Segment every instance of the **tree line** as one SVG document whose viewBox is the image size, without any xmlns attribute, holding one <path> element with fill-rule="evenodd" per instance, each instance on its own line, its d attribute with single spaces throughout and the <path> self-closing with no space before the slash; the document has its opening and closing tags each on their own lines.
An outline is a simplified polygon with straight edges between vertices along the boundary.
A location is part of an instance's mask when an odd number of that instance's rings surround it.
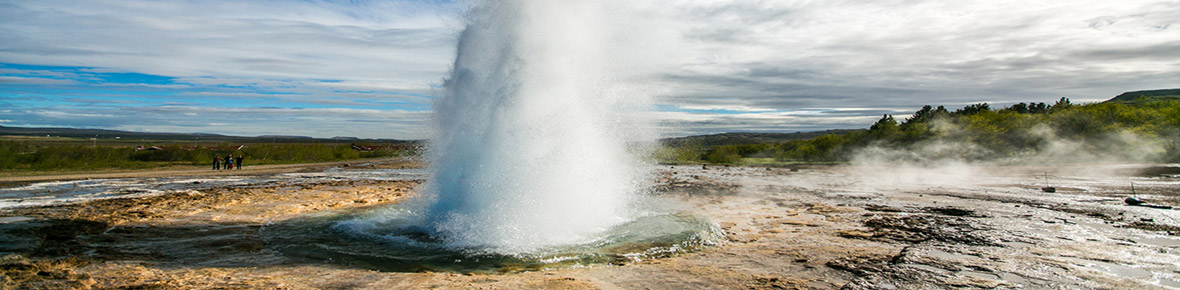
<svg viewBox="0 0 1180 290">
<path fill-rule="evenodd" d="M 993 108 L 987 103 L 972 104 L 952 111 L 943 106 L 924 106 L 909 117 L 899 121 L 891 115 L 885 115 L 865 130 L 826 135 L 806 140 L 793 140 L 784 142 L 703 147 L 689 144 L 673 148 L 665 148 L 657 152 L 657 160 L 669 163 L 695 163 L 740 164 L 750 159 L 769 160 L 778 163 L 830 163 L 847 162 L 868 148 L 892 150 L 907 150 L 931 144 L 951 144 L 947 150 L 925 151 L 919 154 L 940 154 L 946 157 L 970 161 L 1028 157 L 1059 149 L 1062 140 L 1074 145 L 1069 150 L 1116 153 L 1140 141 L 1161 144 L 1155 152 L 1149 152 L 1144 161 L 1180 162 L 1180 100 L 1165 98 L 1142 98 L 1127 102 L 1117 101 L 1074 105 L 1065 97 L 1054 103 L 1019 103 L 1003 108 Z"/>
</svg>

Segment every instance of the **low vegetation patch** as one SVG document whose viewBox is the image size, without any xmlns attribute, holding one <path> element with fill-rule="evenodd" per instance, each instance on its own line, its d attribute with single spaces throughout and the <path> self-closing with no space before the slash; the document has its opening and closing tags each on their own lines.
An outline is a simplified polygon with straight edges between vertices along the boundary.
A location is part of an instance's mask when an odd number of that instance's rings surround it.
<svg viewBox="0 0 1180 290">
<path fill-rule="evenodd" d="M 125 169 L 141 169 L 180 165 L 202 165 L 211 167 L 215 156 L 243 156 L 245 166 L 273 164 L 306 163 L 403 156 L 416 154 L 417 148 L 401 144 L 318 143 L 212 143 L 200 144 L 160 141 L 105 143 L 101 144 L 84 139 L 70 140 L 55 139 L 52 143 L 26 138 L 0 138 L 0 170 L 11 172 L 34 171 Z"/>
<path fill-rule="evenodd" d="M 900 122 L 891 115 L 885 115 L 866 130 L 850 131 L 811 138 L 774 142 L 707 146 L 681 140 L 670 142 L 655 156 L 660 162 L 674 164 L 697 163 L 746 165 L 787 165 L 801 163 L 844 163 L 870 158 L 883 158 L 893 162 L 940 162 L 954 160 L 966 162 L 983 161 L 1003 163 L 1047 163 L 1112 160 L 1147 162 L 1180 162 L 1180 96 L 1141 96 L 1133 99 L 1127 97 L 1099 103 L 1074 104 L 1064 97 L 1054 104 L 1036 103 L 1018 103 L 1005 108 L 994 109 L 987 103 L 974 104 L 952 111 L 942 106 L 925 106 Z"/>
</svg>

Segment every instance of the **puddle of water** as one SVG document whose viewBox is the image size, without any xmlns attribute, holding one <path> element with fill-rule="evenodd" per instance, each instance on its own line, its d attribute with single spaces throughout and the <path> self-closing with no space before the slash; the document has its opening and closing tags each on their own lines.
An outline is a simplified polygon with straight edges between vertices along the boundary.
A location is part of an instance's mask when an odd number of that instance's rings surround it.
<svg viewBox="0 0 1180 290">
<path fill-rule="evenodd" d="M 900 264 L 902 266 L 907 266 L 924 270 L 929 272 L 940 273 L 950 273 L 950 271 L 940 268 L 922 264 L 904 263 Z"/>
<path fill-rule="evenodd" d="M 1144 244 L 1157 246 L 1172 247 L 1180 247 L 1180 239 L 1171 238 L 1163 237 L 1151 237 L 1149 238 L 1136 238 L 1132 239 L 1135 243 Z"/>
<path fill-rule="evenodd" d="M 924 254 L 944 260 L 949 261 L 961 261 L 968 260 L 979 259 L 979 257 L 975 256 L 953 253 L 935 249 L 930 249 L 924 253 Z"/>
<path fill-rule="evenodd" d="M 1148 278 L 1153 277 L 1153 274 L 1149 271 L 1129 266 L 1113 263 L 1086 259 L 1074 258 L 1066 258 L 1070 261 L 1079 266 L 1105 273 L 1111 274 L 1116 276 L 1134 278 Z"/>
<path fill-rule="evenodd" d="M 995 274 L 981 272 L 971 271 L 961 271 L 956 274 L 958 274 L 979 279 L 990 280 L 1002 280 L 1000 276 Z"/>
<path fill-rule="evenodd" d="M 1160 277 L 1163 275 L 1155 275 L 1158 280 L 1158 285 L 1165 287 L 1168 287 L 1176 289 L 1180 289 L 1180 278 L 1174 277 L 1175 276 L 1169 277 Z"/>
<path fill-rule="evenodd" d="M 7 217 L 0 217 L 0 224 L 15 223 L 23 222 L 25 221 L 34 220 L 34 218 L 23 216 L 9 216 Z"/>
<path fill-rule="evenodd" d="M 998 276 L 1000 280 L 1006 281 L 1015 285 L 1016 288 L 1022 288 L 1023 285 L 1028 285 L 1031 283 L 1027 279 L 1019 275 L 1011 273 L 1003 272 L 997 272 L 995 276 Z"/>
</svg>

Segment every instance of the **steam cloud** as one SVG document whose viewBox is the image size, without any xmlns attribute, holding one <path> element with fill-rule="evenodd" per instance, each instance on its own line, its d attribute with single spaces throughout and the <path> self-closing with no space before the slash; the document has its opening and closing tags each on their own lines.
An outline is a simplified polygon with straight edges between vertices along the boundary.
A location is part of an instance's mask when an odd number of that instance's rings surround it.
<svg viewBox="0 0 1180 290">
<path fill-rule="evenodd" d="M 469 16 L 470 23 L 462 33 L 451 75 L 445 82 L 445 94 L 435 106 L 436 133 L 429 151 L 433 173 L 423 196 L 429 200 L 422 225 L 452 247 L 477 248 L 504 254 L 522 254 L 546 247 L 587 241 L 596 234 L 631 219 L 629 209 L 631 198 L 646 180 L 645 167 L 628 151 L 627 144 L 642 137 L 647 126 L 629 114 L 644 104 L 645 98 L 627 89 L 619 78 L 627 75 L 628 51 L 616 49 L 627 39 L 616 34 L 618 14 L 605 2 L 565 1 L 491 1 L 475 6 Z"/>
</svg>

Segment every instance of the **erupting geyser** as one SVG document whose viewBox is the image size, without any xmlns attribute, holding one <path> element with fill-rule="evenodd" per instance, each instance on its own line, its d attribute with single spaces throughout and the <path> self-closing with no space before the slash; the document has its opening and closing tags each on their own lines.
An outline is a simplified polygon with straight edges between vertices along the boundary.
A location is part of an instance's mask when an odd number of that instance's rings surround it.
<svg viewBox="0 0 1180 290">
<path fill-rule="evenodd" d="M 429 150 L 432 174 L 416 199 L 388 207 L 350 212 L 317 213 L 267 226 L 262 231 L 267 245 L 288 255 L 388 271 L 486 271 L 507 272 L 601 263 L 619 263 L 665 256 L 716 243 L 722 236 L 714 223 L 690 214 L 669 212 L 647 201 L 655 197 L 638 195 L 650 182 L 646 168 L 632 156 L 638 152 L 629 147 L 644 139 L 644 126 L 630 115 L 642 111 L 641 100 L 621 89 L 617 77 L 629 74 L 618 69 L 630 60 L 617 59 L 618 50 L 610 45 L 619 38 L 607 28 L 614 26 L 600 1 L 492 1 L 474 8 L 458 44 L 458 53 L 443 95 L 434 106 L 436 131 Z"/>
<path fill-rule="evenodd" d="M 432 140 L 430 154 L 434 172 L 426 193 L 434 198 L 423 224 L 450 245 L 485 247 L 500 253 L 528 252 L 541 247 L 579 242 L 631 218 L 626 206 L 644 176 L 625 148 L 628 140 L 625 128 L 634 122 L 618 112 L 636 99 L 612 95 L 609 65 L 613 61 L 605 48 L 608 34 L 597 29 L 608 26 L 600 19 L 601 5 L 592 1 L 493 1 L 477 8 L 461 36 L 451 76 L 445 81 L 445 94 L 435 106 L 436 137 Z"/>
</svg>

